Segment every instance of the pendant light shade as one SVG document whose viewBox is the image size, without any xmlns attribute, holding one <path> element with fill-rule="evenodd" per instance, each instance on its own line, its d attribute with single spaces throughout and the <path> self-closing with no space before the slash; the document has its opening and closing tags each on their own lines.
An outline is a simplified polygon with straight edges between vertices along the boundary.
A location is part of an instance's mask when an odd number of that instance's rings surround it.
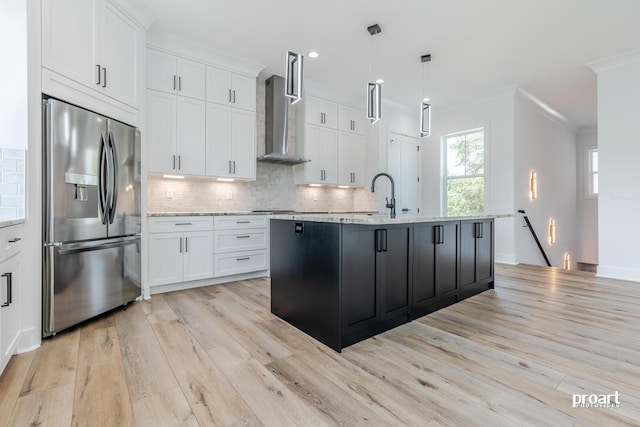
<svg viewBox="0 0 640 427">
<path fill-rule="evenodd" d="M 288 51 L 286 57 L 285 88 L 285 95 L 291 99 L 291 104 L 295 104 L 301 100 L 302 100 L 303 86 L 303 56 L 295 52 Z"/>
<path fill-rule="evenodd" d="M 377 83 L 367 83 L 367 118 L 371 120 L 371 124 L 375 124 L 381 117 L 381 84 Z"/>
<path fill-rule="evenodd" d="M 420 134 L 421 138 L 424 138 L 430 136 L 431 118 L 431 104 L 423 101 L 420 107 Z"/>
</svg>

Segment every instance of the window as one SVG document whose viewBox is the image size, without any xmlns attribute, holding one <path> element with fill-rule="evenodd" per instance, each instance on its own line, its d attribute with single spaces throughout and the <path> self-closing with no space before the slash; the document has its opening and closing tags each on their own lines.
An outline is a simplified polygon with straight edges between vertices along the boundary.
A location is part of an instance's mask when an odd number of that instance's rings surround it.
<svg viewBox="0 0 640 427">
<path fill-rule="evenodd" d="M 593 198 L 597 197 L 599 189 L 598 176 L 598 149 L 587 149 L 588 159 L 588 173 L 587 198 Z"/>
<path fill-rule="evenodd" d="M 445 182 L 445 211 L 448 216 L 462 216 L 482 214 L 484 210 L 484 128 L 480 128 L 444 136 L 444 147 L 446 171 Z"/>
</svg>

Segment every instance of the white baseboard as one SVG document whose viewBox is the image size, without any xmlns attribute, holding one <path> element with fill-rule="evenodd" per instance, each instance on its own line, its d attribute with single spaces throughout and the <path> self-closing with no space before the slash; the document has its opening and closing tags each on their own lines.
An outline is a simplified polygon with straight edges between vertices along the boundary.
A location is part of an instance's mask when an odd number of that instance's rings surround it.
<svg viewBox="0 0 640 427">
<path fill-rule="evenodd" d="M 150 287 L 150 295 L 161 293 L 177 291 L 212 285 L 227 283 L 242 280 L 246 280 L 263 277 L 269 277 L 269 270 L 263 270 L 263 271 L 227 276 L 216 278 L 201 280 L 177 283 Z"/>
<path fill-rule="evenodd" d="M 599 277 L 616 279 L 632 281 L 636 282 L 640 282 L 640 269 L 636 269 L 617 267 L 614 266 L 598 265 L 597 270 L 596 276 Z"/>
<path fill-rule="evenodd" d="M 499 263 L 515 265 L 517 264 L 515 257 L 513 254 L 505 253 L 495 253 L 494 258 L 495 258 L 495 262 Z"/>
<path fill-rule="evenodd" d="M 35 350 L 40 347 L 41 343 L 41 334 L 40 329 L 36 327 L 33 327 L 22 331 L 18 340 L 18 344 L 16 352 L 19 354 L 29 352 Z"/>
</svg>

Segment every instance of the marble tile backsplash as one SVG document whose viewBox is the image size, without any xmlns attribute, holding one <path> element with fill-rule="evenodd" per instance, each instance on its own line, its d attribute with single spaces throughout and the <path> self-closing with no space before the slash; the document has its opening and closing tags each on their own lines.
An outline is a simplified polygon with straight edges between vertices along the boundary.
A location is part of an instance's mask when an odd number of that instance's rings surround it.
<svg viewBox="0 0 640 427">
<path fill-rule="evenodd" d="M 25 164 L 26 150 L 6 148 L 0 148 L 0 220 L 10 220 L 25 218 Z"/>
<path fill-rule="evenodd" d="M 147 188 L 147 212 L 192 212 L 243 211 L 281 209 L 301 211 L 369 211 L 377 210 L 377 196 L 366 189 L 346 189 L 300 186 L 295 185 L 293 167 L 289 166 L 257 162 L 256 181 L 226 183 L 204 178 L 195 178 L 180 180 L 164 179 L 157 176 L 149 176 Z M 257 157 L 265 153 L 265 80 L 258 80 L 256 86 L 256 123 Z M 295 149 L 295 109 L 289 107 L 288 135 L 289 153 L 300 155 Z"/>
</svg>

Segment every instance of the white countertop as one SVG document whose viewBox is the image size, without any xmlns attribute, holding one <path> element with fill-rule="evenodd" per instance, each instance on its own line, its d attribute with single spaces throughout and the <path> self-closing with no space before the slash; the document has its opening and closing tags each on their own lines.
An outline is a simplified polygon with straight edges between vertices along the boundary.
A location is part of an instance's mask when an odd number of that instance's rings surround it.
<svg viewBox="0 0 640 427">
<path fill-rule="evenodd" d="M 282 220 L 286 220 L 318 222 L 371 225 L 433 222 L 459 220 L 477 220 L 514 217 L 514 214 L 489 214 L 485 215 L 457 217 L 449 216 L 442 217 L 428 216 L 417 214 L 413 215 L 401 214 L 392 219 L 389 214 L 297 214 L 284 214 L 272 215 L 271 219 Z"/>
</svg>

